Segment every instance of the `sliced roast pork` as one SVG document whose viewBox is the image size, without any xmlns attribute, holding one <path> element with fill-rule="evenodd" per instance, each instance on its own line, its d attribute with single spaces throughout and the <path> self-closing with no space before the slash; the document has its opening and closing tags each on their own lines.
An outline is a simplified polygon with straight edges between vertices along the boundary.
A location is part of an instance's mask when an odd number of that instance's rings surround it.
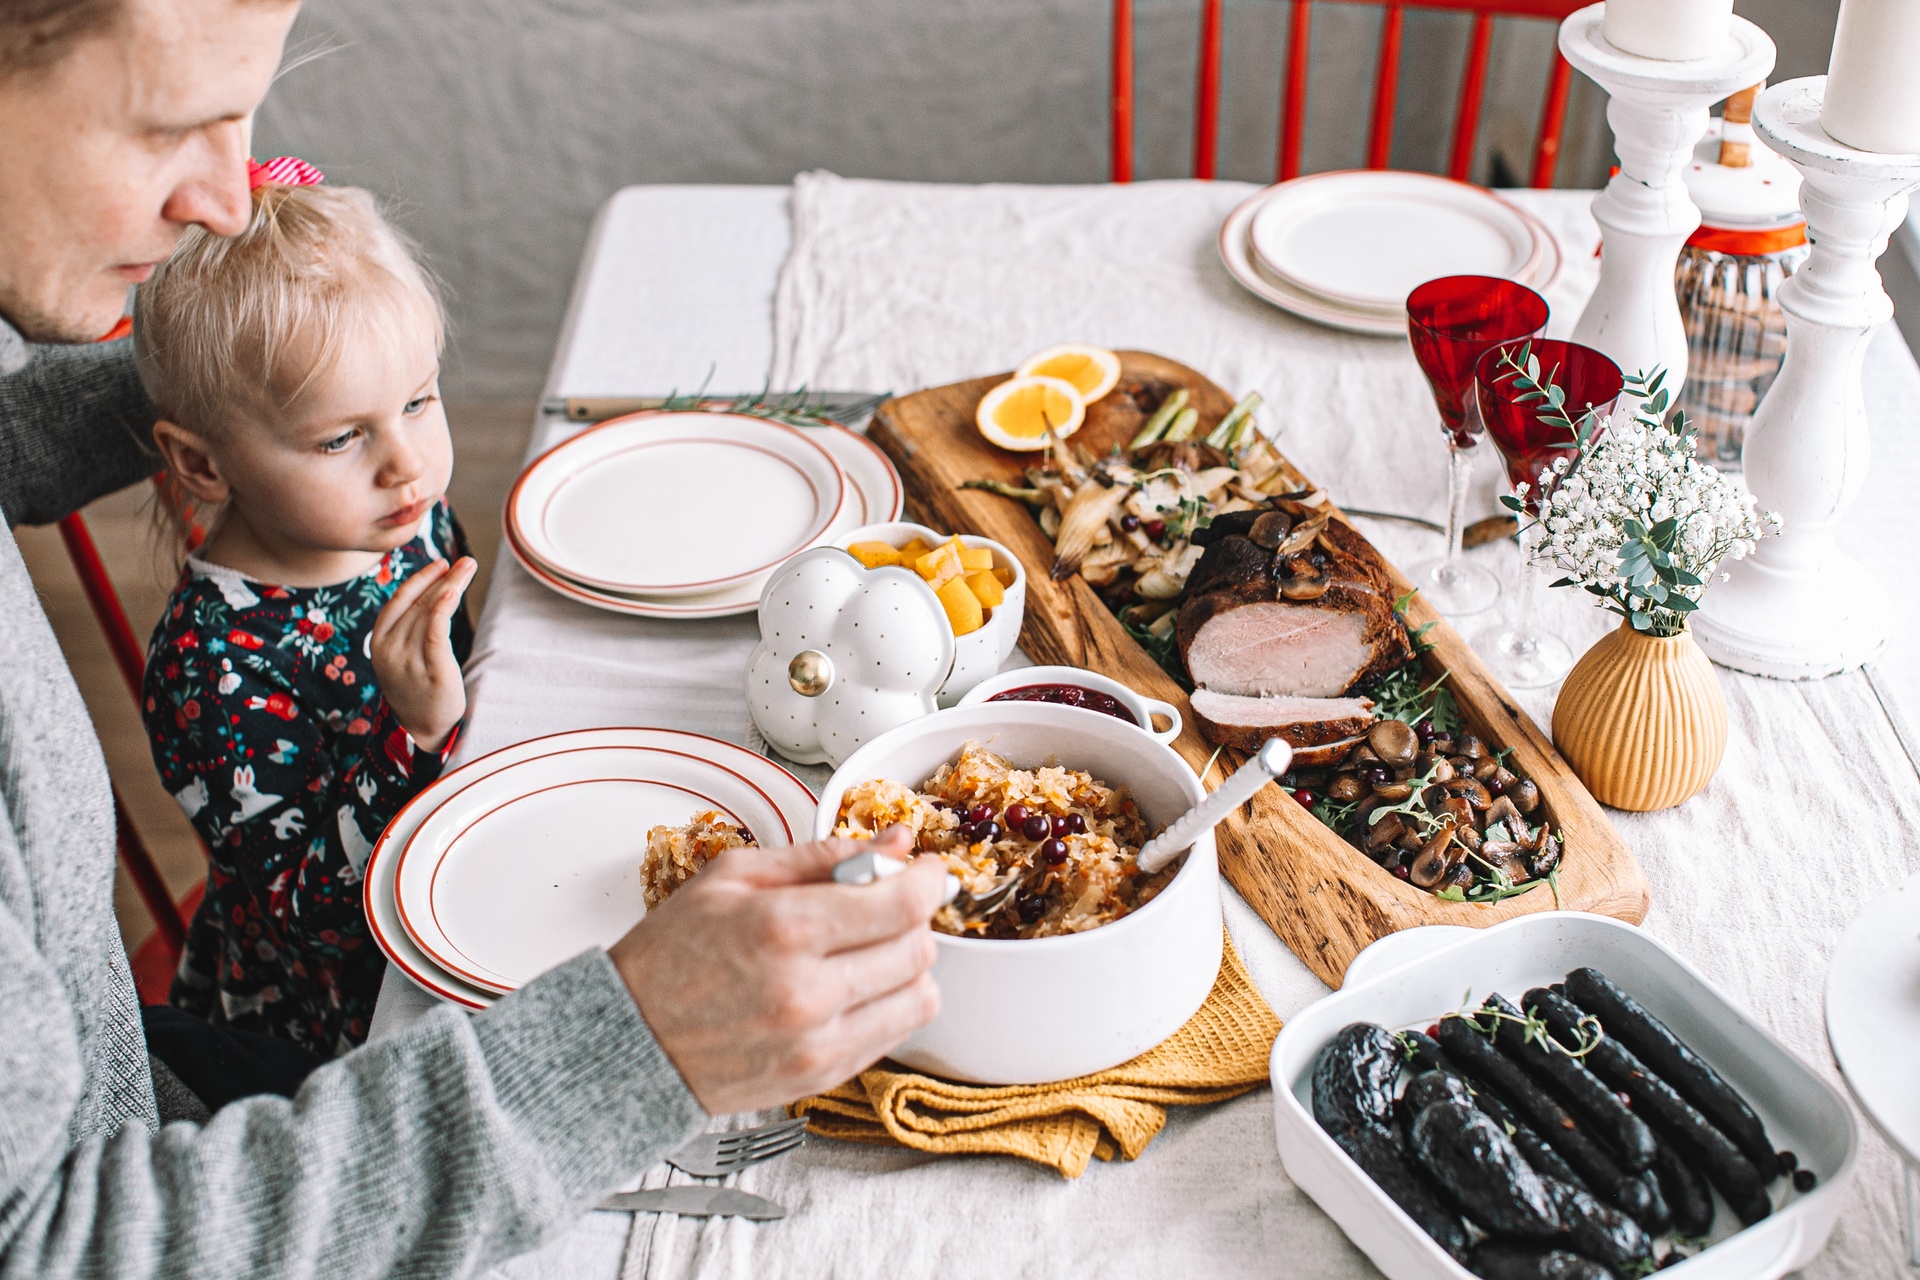
<svg viewBox="0 0 1920 1280">
<path fill-rule="evenodd" d="M 1296 765 L 1313 766 L 1344 754 L 1375 721 L 1372 701 L 1363 697 L 1242 696 L 1200 687 L 1193 692 L 1190 704 L 1195 721 L 1210 742 L 1253 751 L 1273 737 L 1280 737 L 1294 747 Z"/>
<path fill-rule="evenodd" d="M 1405 627 L 1393 608 L 1392 588 L 1379 554 L 1361 535 L 1337 519 L 1326 522 L 1304 549 L 1283 540 L 1273 550 L 1238 532 L 1221 532 L 1190 576 L 1177 621 L 1176 640 L 1193 684 L 1218 694 L 1334 698 L 1411 660 L 1415 655 Z"/>
</svg>

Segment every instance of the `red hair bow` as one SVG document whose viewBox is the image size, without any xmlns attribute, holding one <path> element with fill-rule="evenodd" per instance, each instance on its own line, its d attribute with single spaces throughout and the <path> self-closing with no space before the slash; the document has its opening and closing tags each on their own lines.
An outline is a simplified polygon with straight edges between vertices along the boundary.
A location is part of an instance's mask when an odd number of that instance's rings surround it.
<svg viewBox="0 0 1920 1280">
<path fill-rule="evenodd" d="M 280 156 L 263 163 L 249 159 L 248 166 L 250 190 L 268 184 L 300 186 L 321 184 L 324 179 L 322 172 L 309 163 L 292 156 Z"/>
</svg>

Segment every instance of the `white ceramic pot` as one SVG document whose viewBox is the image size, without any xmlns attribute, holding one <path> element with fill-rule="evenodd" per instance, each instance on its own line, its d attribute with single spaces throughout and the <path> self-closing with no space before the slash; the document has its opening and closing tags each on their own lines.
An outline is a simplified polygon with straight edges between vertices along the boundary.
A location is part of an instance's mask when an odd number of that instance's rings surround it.
<svg viewBox="0 0 1920 1280">
<path fill-rule="evenodd" d="M 1856 1165 L 1857 1131 L 1848 1108 L 1832 1087 L 1674 953 L 1638 928 L 1595 914 L 1553 912 L 1523 916 L 1481 931 L 1433 925 L 1390 935 L 1355 957 L 1341 988 L 1288 1020 L 1270 1055 L 1277 1143 L 1284 1168 L 1390 1280 L 1472 1280 L 1321 1129 L 1311 1115 L 1311 1071 L 1321 1049 L 1344 1025 L 1368 1021 L 1392 1030 L 1427 1026 L 1444 1013 L 1461 1008 L 1463 991 L 1476 1004 L 1495 990 L 1518 1002 L 1526 990 L 1559 981 L 1571 970 L 1588 965 L 1602 970 L 1662 1021 L 1744 1095 L 1761 1117 L 1776 1148 L 1793 1151 L 1819 1178 L 1814 1191 L 1798 1195 L 1783 1178 L 1772 1185 L 1775 1213 L 1745 1230 L 1723 1204 L 1710 1246 L 1684 1263 L 1686 1275 L 1725 1280 L 1775 1280 L 1813 1260 L 1831 1232 Z"/>
<path fill-rule="evenodd" d="M 959 700 L 958 706 L 969 706 L 992 701 L 1000 694 L 1043 685 L 1074 685 L 1110 696 L 1128 710 L 1138 725 L 1160 742 L 1170 743 L 1180 735 L 1183 725 L 1181 714 L 1173 704 L 1143 696 L 1121 682 L 1089 670 L 1064 666 L 1034 666 L 1003 672 L 981 681 Z M 1156 717 L 1167 722 L 1164 728 L 1154 726 Z"/>
<path fill-rule="evenodd" d="M 957 1080 L 997 1084 L 1041 1083 L 1077 1077 L 1124 1063 L 1171 1036 L 1201 1007 L 1214 984 L 1223 951 L 1219 872 L 1211 834 L 1200 839 L 1169 886 L 1141 909 L 1115 922 L 1078 934 L 1030 940 L 991 940 L 935 934 L 939 954 L 933 974 L 943 997 L 940 1015 L 891 1054 L 910 1068 Z M 1054 763 L 1088 772 L 1103 783 L 1127 786 L 1151 827 L 1163 827 L 1203 797 L 1204 789 L 1188 764 L 1168 747 L 1097 712 L 1050 704 L 1019 702 L 960 707 L 912 721 L 868 742 L 837 770 L 822 793 L 815 835 L 831 835 L 845 790 L 859 782 L 885 777 L 915 788 L 975 740 L 1022 768 Z"/>
<path fill-rule="evenodd" d="M 1014 583 L 1004 588 L 1004 599 L 979 630 L 955 638 L 955 655 L 951 674 L 938 693 L 939 706 L 952 707 L 978 683 L 997 672 L 1015 650 L 1023 621 L 1027 579 L 1023 566 L 1003 544 L 978 535 L 961 534 L 962 545 L 971 548 L 985 548 L 993 552 L 995 568 L 1011 570 Z M 917 537 L 933 547 L 945 542 L 951 537 L 923 525 L 907 522 L 892 522 L 862 526 L 834 539 L 830 545 L 844 549 L 856 542 L 876 541 L 899 547 Z"/>
</svg>

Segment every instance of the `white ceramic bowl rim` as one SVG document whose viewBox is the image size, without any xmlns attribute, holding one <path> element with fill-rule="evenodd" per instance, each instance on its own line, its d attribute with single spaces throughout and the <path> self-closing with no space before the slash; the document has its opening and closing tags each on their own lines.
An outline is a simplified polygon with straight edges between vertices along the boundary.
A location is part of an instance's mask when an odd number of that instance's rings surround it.
<svg viewBox="0 0 1920 1280">
<path fill-rule="evenodd" d="M 1125 682 L 1090 669 L 1059 665 L 1038 665 L 1006 670 L 982 680 L 957 705 L 974 706 L 989 702 L 1003 703 L 1027 700 L 1001 698 L 1003 694 L 1035 685 L 1077 684 L 1096 692 L 1108 693 L 1123 703 L 1133 702 L 1146 712 L 1146 721 L 1136 726 L 1163 741 L 1168 740 L 1166 731 L 1156 729 L 1151 722 L 1155 714 L 1166 716 L 1178 730 L 1182 723 L 1178 708 L 1163 700 L 1141 693 Z"/>
<path fill-rule="evenodd" d="M 1123 917 L 1085 932 L 1032 939 L 998 939 L 966 938 L 935 932 L 936 944 L 964 949 L 996 949 L 1014 945 L 1033 950 L 1083 946 L 1088 937 L 1098 933 L 1110 939 L 1117 936 L 1109 931 L 1127 928 L 1175 891 L 1189 876 L 1196 854 L 1205 843 L 1210 855 L 1212 837 L 1210 832 L 1188 852 L 1175 876 L 1152 900 Z M 1024 702 L 992 704 L 994 709 L 1013 707 L 1038 710 L 1043 718 L 1066 716 L 1065 724 L 1107 729 L 1114 724 L 1114 718 L 1094 711 L 1053 703 Z M 847 763 L 873 748 L 884 745 L 887 738 L 907 728 L 921 729 L 935 718 L 979 711 L 985 704 L 974 704 L 937 712 L 887 732 L 862 745 Z M 1185 761 L 1162 742 L 1153 744 L 1168 757 L 1192 780 L 1191 796 L 1194 804 L 1204 797 L 1204 787 Z M 824 793 L 817 813 L 832 816 L 826 820 L 829 835 L 838 816 L 838 805 L 843 793 L 831 796 L 832 810 Z M 979 739 L 991 749 L 991 738 Z M 923 779 L 911 785 L 917 789 Z"/>
</svg>

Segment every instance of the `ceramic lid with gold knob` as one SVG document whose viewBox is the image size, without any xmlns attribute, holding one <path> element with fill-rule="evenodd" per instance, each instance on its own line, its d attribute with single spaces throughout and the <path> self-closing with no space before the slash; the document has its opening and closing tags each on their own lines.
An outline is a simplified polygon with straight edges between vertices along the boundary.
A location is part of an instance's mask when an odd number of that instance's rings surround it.
<svg viewBox="0 0 1920 1280">
<path fill-rule="evenodd" d="M 868 569 L 843 550 L 823 546 L 796 556 L 775 572 L 761 595 L 758 617 L 762 637 L 750 657 L 746 681 L 750 713 L 763 738 L 782 755 L 799 763 L 840 763 L 869 738 L 935 710 L 938 692 L 954 666 L 955 640 L 939 598 L 915 572 L 899 567 Z"/>
</svg>

